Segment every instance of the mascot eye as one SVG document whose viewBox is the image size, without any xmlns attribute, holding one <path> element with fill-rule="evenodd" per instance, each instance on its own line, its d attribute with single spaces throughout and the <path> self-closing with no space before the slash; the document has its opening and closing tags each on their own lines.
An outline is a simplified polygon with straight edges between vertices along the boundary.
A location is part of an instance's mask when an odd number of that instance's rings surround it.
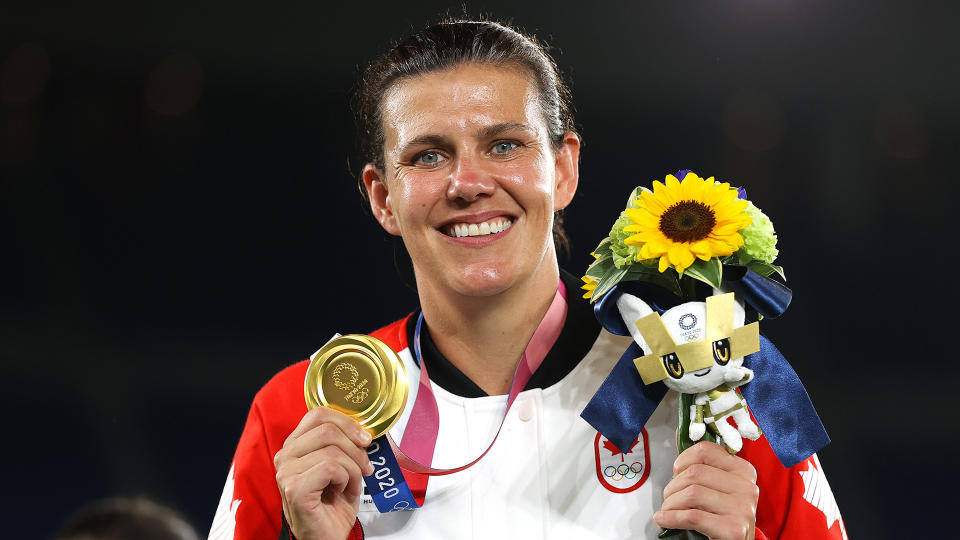
<svg viewBox="0 0 960 540">
<path fill-rule="evenodd" d="M 682 377 L 684 373 L 683 367 L 675 353 L 671 353 L 660 357 L 669 375 L 673 378 L 678 379 Z"/>
<path fill-rule="evenodd" d="M 718 365 L 723 366 L 729 362 L 730 358 L 730 346 L 729 339 L 725 338 L 713 342 L 713 355 L 715 360 Z"/>
</svg>

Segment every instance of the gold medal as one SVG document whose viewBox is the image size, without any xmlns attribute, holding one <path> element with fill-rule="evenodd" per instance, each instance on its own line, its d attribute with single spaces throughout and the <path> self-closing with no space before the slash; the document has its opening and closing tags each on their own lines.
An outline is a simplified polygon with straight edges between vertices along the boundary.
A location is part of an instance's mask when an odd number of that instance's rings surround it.
<svg viewBox="0 0 960 540">
<path fill-rule="evenodd" d="M 396 353 L 380 340 L 366 335 L 352 334 L 333 339 L 321 348 L 311 359 L 304 383 L 304 395 L 308 409 L 324 406 L 334 409 L 352 417 L 375 438 L 387 432 L 398 420 L 406 403 L 409 385 L 404 365 Z"/>
</svg>

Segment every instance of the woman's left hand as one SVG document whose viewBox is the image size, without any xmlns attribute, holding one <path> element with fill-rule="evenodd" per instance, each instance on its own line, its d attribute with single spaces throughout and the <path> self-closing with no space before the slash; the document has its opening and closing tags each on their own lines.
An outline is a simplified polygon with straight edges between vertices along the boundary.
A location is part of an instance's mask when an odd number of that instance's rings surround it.
<svg viewBox="0 0 960 540">
<path fill-rule="evenodd" d="M 730 454 L 720 445 L 710 442 L 700 442 L 681 453 L 674 463 L 674 477 L 664 489 L 664 501 L 660 511 L 654 514 L 654 521 L 662 528 L 695 530 L 717 540 L 752 540 L 754 536 L 759 490 L 756 484 L 756 470 L 748 461 Z"/>
</svg>

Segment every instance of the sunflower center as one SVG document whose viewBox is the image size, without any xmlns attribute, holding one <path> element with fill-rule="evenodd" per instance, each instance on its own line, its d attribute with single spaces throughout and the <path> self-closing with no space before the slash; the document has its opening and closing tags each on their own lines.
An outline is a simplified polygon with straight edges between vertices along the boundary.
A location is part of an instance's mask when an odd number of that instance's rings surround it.
<svg viewBox="0 0 960 540">
<path fill-rule="evenodd" d="M 713 210 L 699 201 L 685 200 L 676 203 L 671 206 L 662 214 L 659 225 L 659 229 L 666 237 L 675 242 L 694 242 L 707 237 L 716 225 L 716 219 Z"/>
</svg>

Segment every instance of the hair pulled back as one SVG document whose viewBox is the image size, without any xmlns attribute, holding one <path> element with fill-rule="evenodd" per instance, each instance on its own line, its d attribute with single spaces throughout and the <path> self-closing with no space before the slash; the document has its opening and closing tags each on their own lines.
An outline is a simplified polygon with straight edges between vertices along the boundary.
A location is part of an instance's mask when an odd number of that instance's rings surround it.
<svg viewBox="0 0 960 540">
<path fill-rule="evenodd" d="M 382 118 L 382 103 L 384 95 L 396 84 L 406 79 L 468 63 L 499 65 L 522 69 L 537 86 L 539 105 L 555 150 L 559 149 L 566 131 L 575 131 L 570 92 L 560 76 L 555 62 L 546 48 L 534 38 L 497 22 L 449 19 L 431 26 L 401 41 L 365 70 L 357 96 L 357 112 L 362 152 L 366 161 L 373 163 L 379 170 L 384 171 L 384 138 Z M 554 238 L 558 248 L 567 248 L 569 243 L 563 230 L 561 216 L 556 214 L 554 220 Z M 366 196 L 362 179 L 359 183 L 362 195 Z"/>
</svg>

